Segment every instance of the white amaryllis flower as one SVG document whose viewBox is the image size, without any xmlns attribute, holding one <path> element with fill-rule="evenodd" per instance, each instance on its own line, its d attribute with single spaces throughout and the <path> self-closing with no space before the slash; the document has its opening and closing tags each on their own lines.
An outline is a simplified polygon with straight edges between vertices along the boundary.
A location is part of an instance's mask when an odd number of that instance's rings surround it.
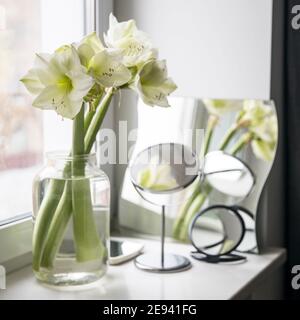
<svg viewBox="0 0 300 320">
<path fill-rule="evenodd" d="M 204 99 L 203 101 L 206 108 L 209 114 L 219 117 L 223 115 L 228 112 L 235 111 L 236 111 L 242 108 L 242 104 L 240 101 L 236 100 L 232 100 L 214 99 Z"/>
<path fill-rule="evenodd" d="M 152 106 L 168 107 L 169 105 L 167 98 L 168 95 L 178 88 L 171 78 L 168 77 L 167 73 L 166 62 L 164 61 L 151 60 L 144 65 L 141 70 L 137 73 L 134 81 L 129 87 L 137 92 L 145 104 Z"/>
<path fill-rule="evenodd" d="M 42 109 L 50 109 L 54 110 L 63 117 L 72 119 L 77 115 L 81 108 L 84 98 L 94 84 L 93 80 L 86 72 L 85 68 L 81 65 L 79 57 L 76 50 L 73 46 L 63 46 L 55 51 L 52 55 L 37 54 L 34 66 L 21 80 L 24 84 L 29 92 L 36 96 L 33 102 L 33 106 Z"/>
<path fill-rule="evenodd" d="M 131 73 L 127 67 L 122 63 L 119 55 L 115 53 L 112 53 L 105 49 L 93 56 L 89 63 L 88 68 L 88 72 L 95 80 L 99 84 L 105 87 L 117 87 L 127 84 L 131 79 Z"/>
<path fill-rule="evenodd" d="M 120 50 L 123 56 L 123 61 L 124 65 L 128 67 L 139 66 L 151 59 L 157 58 L 157 50 L 153 46 L 147 34 L 137 29 L 136 24 L 134 20 L 130 20 L 123 22 L 118 22 L 116 18 L 110 13 L 109 22 L 109 29 L 104 36 L 105 44 L 110 48 Z"/>
<path fill-rule="evenodd" d="M 256 100 L 245 100 L 244 103 L 243 109 L 238 119 L 238 121 L 242 127 L 246 127 L 252 136 L 251 144 L 253 151 L 257 157 L 266 161 L 270 161 L 273 160 L 276 148 L 278 136 L 278 127 L 277 118 L 272 107 L 266 104 L 262 101 Z"/>
<path fill-rule="evenodd" d="M 95 80 L 99 84 L 104 87 L 117 87 L 126 84 L 131 78 L 131 72 L 126 68 L 122 62 L 121 52 L 114 50 L 110 50 L 104 47 L 101 41 L 95 32 L 93 32 L 88 35 L 82 39 L 82 40 L 78 45 L 78 53 L 82 64 L 87 68 L 88 72 Z"/>
</svg>

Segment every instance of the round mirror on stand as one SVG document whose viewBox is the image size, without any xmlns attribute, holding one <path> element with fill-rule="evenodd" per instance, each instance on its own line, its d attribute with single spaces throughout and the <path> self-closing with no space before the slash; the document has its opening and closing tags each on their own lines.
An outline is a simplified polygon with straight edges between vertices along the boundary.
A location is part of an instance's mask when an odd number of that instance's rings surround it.
<svg viewBox="0 0 300 320">
<path fill-rule="evenodd" d="M 165 253 L 165 207 L 181 203 L 190 196 L 196 184 L 200 184 L 200 168 L 198 156 L 187 147 L 181 144 L 173 143 L 164 143 L 151 146 L 139 153 L 130 165 L 130 172 L 131 180 L 135 188 L 142 198 L 151 203 L 162 207 L 161 216 L 161 250 L 160 254 L 151 253 L 143 254 L 137 257 L 135 261 L 136 266 L 141 269 L 154 272 L 173 272 L 183 270 L 189 268 L 191 264 L 187 258 L 176 254 Z"/>
</svg>

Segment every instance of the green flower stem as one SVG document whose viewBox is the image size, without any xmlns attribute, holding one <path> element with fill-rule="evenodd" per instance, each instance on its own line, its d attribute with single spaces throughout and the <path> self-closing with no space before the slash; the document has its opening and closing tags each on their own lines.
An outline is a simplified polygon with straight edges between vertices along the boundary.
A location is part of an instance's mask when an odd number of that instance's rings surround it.
<svg viewBox="0 0 300 320">
<path fill-rule="evenodd" d="M 84 143 L 85 151 L 86 154 L 90 153 L 91 150 L 94 143 L 96 139 L 97 134 L 101 126 L 111 101 L 112 97 L 114 93 L 114 89 L 110 88 L 106 93 L 101 101 L 100 105 L 98 107 L 94 116 L 93 117 L 89 127 L 85 135 Z"/>
<path fill-rule="evenodd" d="M 48 205 L 45 205 L 45 211 L 49 217 L 49 222 L 47 226 L 43 224 L 42 230 L 47 230 L 54 213 L 54 220 L 46 236 L 47 232 L 43 233 L 39 231 L 40 237 L 44 239 L 43 244 L 47 242 L 47 250 L 42 251 L 43 247 L 42 245 L 37 252 L 36 265 L 35 271 L 39 269 L 42 254 L 44 256 L 43 261 L 43 266 L 47 267 L 51 267 L 64 235 L 64 232 L 66 228 L 72 212 L 72 200 L 70 206 L 68 196 L 61 197 L 64 187 L 64 182 L 62 182 L 60 194 L 57 192 L 56 205 L 52 207 Z M 78 117 L 74 124 L 73 155 L 74 153 L 74 149 L 76 154 L 84 153 L 86 154 L 90 153 L 91 149 L 109 106 L 113 93 L 113 89 L 109 89 L 103 98 L 99 106 L 93 116 L 86 117 L 82 127 L 82 112 Z M 87 238 L 85 244 L 90 249 L 86 251 L 88 256 L 99 257 L 103 254 L 103 245 L 94 231 L 96 229 L 94 223 L 93 217 L 90 213 L 89 217 L 83 218 L 85 224 L 89 226 L 91 233 Z M 79 234 L 78 227 L 80 223 L 74 222 L 75 240 L 79 239 L 76 245 L 79 249 L 78 259 L 82 261 L 87 259 L 86 255 L 82 254 L 83 245 L 81 240 L 83 239 L 82 234 Z M 85 181 L 83 187 L 76 185 L 73 194 L 78 194 L 78 189 L 84 189 L 86 194 L 91 192 L 87 190 L 86 183 Z M 72 169 L 76 174 L 80 173 L 80 165 L 76 164 Z M 75 207 L 79 214 L 80 204 L 75 199 Z M 85 132 L 85 136 L 84 145 L 82 142 L 82 131 Z M 47 194 L 51 198 L 52 188 L 47 190 Z M 88 208 L 88 205 L 85 198 L 85 208 Z M 68 189 L 63 192 L 72 192 Z M 71 170 L 69 169 L 67 164 L 65 169 Z M 56 186 L 57 180 L 53 182 Z M 90 246 L 92 242 L 94 247 Z M 86 146 L 83 150 L 82 146 Z M 94 227 L 91 226 L 93 222 Z M 38 215 L 42 213 L 40 211 Z"/>
<path fill-rule="evenodd" d="M 181 207 L 179 213 L 174 222 L 172 234 L 175 239 L 182 240 L 181 234 L 184 232 L 183 229 L 185 224 L 186 215 L 193 203 L 198 197 L 201 192 L 199 185 L 195 185 L 195 188 L 191 195 L 185 202 Z M 205 130 L 204 145 L 203 143 L 204 156 L 208 152 L 211 141 L 213 135 L 214 129 L 218 121 L 218 117 L 214 115 L 210 115 L 208 120 L 207 129 Z"/>
<path fill-rule="evenodd" d="M 207 189 L 205 194 L 200 192 L 192 197 L 192 202 L 189 198 L 189 203 L 187 204 L 187 208 L 185 208 L 184 215 L 181 219 L 180 226 L 176 232 L 176 239 L 183 241 L 186 241 L 188 238 L 188 228 L 191 222 L 195 215 L 199 212 L 210 192 L 212 188 L 207 188 Z M 252 133 L 246 132 L 248 133 L 243 134 L 239 140 L 235 144 L 230 152 L 232 155 L 236 155 L 236 153 L 240 151 L 246 145 L 250 142 L 253 137 Z M 237 131 L 239 127 L 232 127 L 228 132 L 221 146 L 225 148 L 228 144 L 228 143 L 232 138 Z"/>
<path fill-rule="evenodd" d="M 32 266 L 35 271 L 39 271 L 42 255 L 46 241 L 46 236 L 54 214 L 60 200 L 61 195 L 64 189 L 65 183 L 63 180 L 51 180 L 47 189 L 46 194 L 42 202 L 38 213 L 36 217 L 34 230 L 33 231 L 32 246 L 33 244 L 33 255 Z"/>
<path fill-rule="evenodd" d="M 73 157 L 80 156 L 84 155 L 84 104 L 83 104 L 81 109 L 73 121 L 73 128 L 72 149 L 72 153 Z M 72 162 L 72 174 L 76 176 L 84 174 L 84 163 L 80 157 L 78 158 L 80 159 L 74 159 L 77 160 Z"/>
<path fill-rule="evenodd" d="M 73 176 L 72 185 L 72 196 L 73 218 L 73 227 L 77 261 L 81 262 L 85 261 L 94 260 L 98 258 L 102 258 L 103 250 L 103 246 L 100 240 L 95 223 L 93 215 L 93 209 L 91 197 L 90 183 L 89 179 L 84 178 L 85 161 L 79 157 L 85 153 L 84 144 L 84 111 L 83 108 L 74 120 L 73 139 L 73 161 L 72 172 Z M 77 155 L 79 159 L 75 159 Z"/>
<path fill-rule="evenodd" d="M 41 266 L 45 268 L 52 268 L 55 257 L 58 251 L 60 246 L 70 219 L 72 212 L 71 181 L 66 181 L 64 189 L 63 194 L 62 194 L 58 205 L 51 222 L 47 236 L 45 242 L 45 246 L 42 257 Z"/>
<path fill-rule="evenodd" d="M 194 216 L 199 212 L 211 190 L 208 188 L 205 194 L 198 189 L 196 189 L 190 198 L 186 202 L 181 209 L 179 214 L 175 221 L 173 231 L 173 237 L 178 240 L 185 241 L 188 239 L 188 228 Z M 241 136 L 241 137 L 232 148 L 230 152 L 232 155 L 236 155 L 240 150 L 252 140 L 253 136 L 251 133 L 247 132 Z M 228 130 L 221 144 L 219 149 L 222 150 L 226 149 L 231 140 L 239 130 L 239 125 L 235 124 Z M 204 144 L 206 153 L 208 151 L 211 138 L 213 131 L 214 125 L 213 120 L 207 122 L 208 123 L 205 140 Z"/>
<path fill-rule="evenodd" d="M 73 229 L 74 239 L 76 251 L 76 258 L 80 257 L 79 249 L 85 247 L 83 235 L 85 226 L 84 223 L 85 216 L 93 216 L 93 212 L 90 195 L 90 191 L 87 187 L 85 190 L 81 185 L 85 182 L 84 175 L 85 162 L 84 158 L 79 157 L 84 154 L 84 137 L 85 125 L 84 120 L 83 108 L 74 120 L 73 127 L 73 143 L 72 152 L 73 156 L 72 169 L 72 197 L 73 219 Z"/>
<path fill-rule="evenodd" d="M 46 237 L 44 250 L 42 254 L 42 261 L 41 263 L 42 267 L 49 268 L 53 267 L 53 263 L 62 241 L 72 213 L 72 186 L 68 180 L 65 184 L 63 193 L 59 201 L 57 208 L 53 217 Z M 73 121 L 73 126 L 72 153 L 74 160 L 71 164 L 72 176 L 77 176 L 84 175 L 84 163 L 82 159 L 75 157 L 84 154 L 84 104 L 82 108 Z M 69 163 L 65 167 L 70 166 Z"/>
<path fill-rule="evenodd" d="M 47 236 L 52 219 L 58 206 L 60 202 L 61 197 L 65 187 L 65 180 L 61 179 L 51 179 L 48 186 L 45 197 L 43 199 L 36 218 L 32 241 L 33 247 L 33 259 L 32 263 L 34 271 L 38 271 L 39 269 Z M 63 176 L 69 177 L 71 173 L 71 166 L 68 162 L 65 167 L 63 172 Z"/>
<path fill-rule="evenodd" d="M 72 192 L 73 214 L 73 228 L 75 241 L 76 253 L 76 258 L 78 262 L 93 261 L 91 260 L 102 259 L 106 253 L 105 248 L 102 242 L 101 242 L 93 214 L 93 210 L 91 198 L 90 182 L 89 179 L 74 179 L 72 185 Z"/>
<path fill-rule="evenodd" d="M 240 138 L 235 144 L 230 151 L 230 154 L 235 155 L 246 145 L 252 140 L 253 136 L 253 134 L 249 132 L 247 132 L 240 137 Z"/>
<path fill-rule="evenodd" d="M 197 194 L 197 195 L 193 200 L 187 211 L 182 225 L 180 231 L 179 236 L 179 240 L 183 241 L 187 241 L 188 237 L 188 230 L 190 223 L 194 217 L 200 210 L 204 203 L 207 197 L 207 194 L 200 193 Z"/>
<path fill-rule="evenodd" d="M 95 110 L 89 110 L 89 112 L 88 110 L 85 118 L 84 121 L 84 132 L 86 133 L 93 118 L 95 114 Z"/>
<path fill-rule="evenodd" d="M 210 115 L 208 120 L 207 127 L 205 132 L 204 145 L 204 155 L 207 154 L 213 134 L 214 129 L 218 121 L 218 117 L 214 115 Z"/>
<path fill-rule="evenodd" d="M 90 109 L 88 110 L 84 120 L 84 132 L 86 133 L 93 118 L 96 112 L 96 110 L 101 100 L 102 95 L 101 95 L 96 98 L 98 99 L 94 99 L 96 100 L 90 104 Z"/>
<path fill-rule="evenodd" d="M 191 195 L 183 204 L 180 209 L 179 213 L 174 222 L 172 233 L 174 238 L 178 240 L 180 240 L 180 236 L 182 228 L 183 222 L 184 224 L 185 217 L 189 208 L 192 204 L 194 200 L 201 191 L 200 190 L 199 185 L 197 185 L 197 186 Z"/>
<path fill-rule="evenodd" d="M 235 124 L 233 125 L 232 125 L 226 133 L 223 139 L 219 148 L 219 150 L 223 150 L 224 151 L 237 131 L 238 131 L 239 127 L 239 126 Z"/>
</svg>

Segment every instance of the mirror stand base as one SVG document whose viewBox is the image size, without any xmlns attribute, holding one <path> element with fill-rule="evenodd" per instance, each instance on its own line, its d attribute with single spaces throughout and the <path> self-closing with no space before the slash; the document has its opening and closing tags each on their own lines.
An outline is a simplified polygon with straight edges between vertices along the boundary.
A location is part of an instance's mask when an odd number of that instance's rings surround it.
<svg viewBox="0 0 300 320">
<path fill-rule="evenodd" d="M 178 272 L 186 270 L 191 267 L 191 262 L 186 258 L 182 256 L 173 254 L 164 254 L 164 260 L 162 261 L 160 254 L 142 254 L 135 259 L 135 263 L 136 267 L 142 270 L 152 272 L 159 272 L 163 273 L 174 272 Z"/>
<path fill-rule="evenodd" d="M 218 256 L 206 255 L 202 253 L 198 252 L 192 252 L 190 256 L 199 261 L 203 261 L 209 263 L 242 263 L 246 261 L 248 259 L 244 256 L 243 256 L 235 254 L 220 255 Z"/>
</svg>

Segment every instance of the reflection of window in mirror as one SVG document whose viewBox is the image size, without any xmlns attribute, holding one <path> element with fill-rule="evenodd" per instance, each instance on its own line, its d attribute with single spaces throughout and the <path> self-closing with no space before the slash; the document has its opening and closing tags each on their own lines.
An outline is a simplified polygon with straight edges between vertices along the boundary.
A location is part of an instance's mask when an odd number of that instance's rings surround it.
<svg viewBox="0 0 300 320">
<path fill-rule="evenodd" d="M 205 114 L 199 115 L 199 101 L 191 97 L 169 97 L 170 108 L 166 108 L 154 107 L 150 108 L 140 100 L 138 100 L 138 136 L 133 156 L 139 151 L 157 143 L 170 143 L 168 142 L 180 143 L 193 146 L 196 150 L 197 145 L 201 144 L 203 124 L 204 122 Z M 196 128 L 201 130 L 196 132 Z"/>
</svg>

